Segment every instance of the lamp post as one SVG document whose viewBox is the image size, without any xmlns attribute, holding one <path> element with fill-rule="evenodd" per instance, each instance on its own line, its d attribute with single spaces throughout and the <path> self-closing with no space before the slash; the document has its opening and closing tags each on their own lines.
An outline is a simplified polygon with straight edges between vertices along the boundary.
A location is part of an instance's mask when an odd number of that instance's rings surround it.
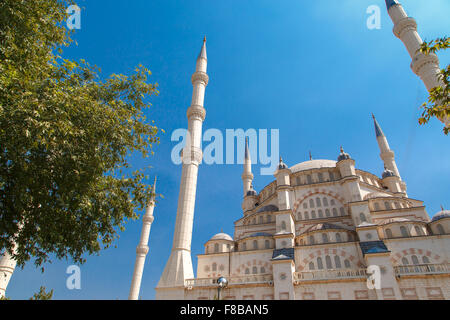
<svg viewBox="0 0 450 320">
<path fill-rule="evenodd" d="M 228 285 L 228 280 L 225 278 L 224 277 L 220 277 L 217 281 L 218 287 L 218 300 L 221 300 L 221 290 L 227 287 Z"/>
</svg>

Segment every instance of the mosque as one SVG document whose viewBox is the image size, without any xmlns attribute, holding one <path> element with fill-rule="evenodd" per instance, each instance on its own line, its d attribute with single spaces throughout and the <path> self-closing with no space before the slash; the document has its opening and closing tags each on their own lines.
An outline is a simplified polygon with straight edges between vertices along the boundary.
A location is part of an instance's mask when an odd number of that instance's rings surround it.
<svg viewBox="0 0 450 320">
<path fill-rule="evenodd" d="M 183 150 L 183 161 L 176 221 L 171 253 L 156 289 L 156 298 L 176 300 L 211 300 L 215 299 L 244 300 L 357 300 L 450 299 L 450 211 L 442 209 L 430 219 L 422 201 L 408 197 L 406 183 L 397 167 L 394 153 L 378 121 L 373 117 L 375 132 L 385 170 L 380 176 L 357 168 L 355 160 L 342 149 L 336 152 L 336 160 L 309 160 L 289 167 L 281 159 L 274 175 L 275 179 L 258 193 L 254 189 L 251 157 L 247 140 L 242 178 L 243 184 L 242 218 L 234 222 L 234 236 L 219 232 L 206 242 L 204 253 L 198 256 L 197 273 L 194 277 L 191 253 L 191 245 L 198 170 L 202 157 L 201 143 L 202 127 L 206 112 L 203 106 L 206 87 L 208 83 L 206 44 L 205 38 L 192 78 L 193 88 L 192 105 L 187 109 L 188 129 L 192 138 L 192 144 Z M 422 42 L 417 32 L 417 24 L 396 0 L 386 0 L 388 12 L 394 23 L 394 33 L 405 45 L 412 58 L 412 69 L 424 82 L 428 90 L 438 85 L 439 62 L 436 55 L 424 55 L 416 52 Z M 152 200 L 143 219 L 143 230 L 137 250 L 136 262 L 129 299 L 138 299 L 145 259 L 148 251 L 148 238 L 153 218 L 154 202 Z M 0 264 L 0 272 L 8 270 Z"/>
</svg>

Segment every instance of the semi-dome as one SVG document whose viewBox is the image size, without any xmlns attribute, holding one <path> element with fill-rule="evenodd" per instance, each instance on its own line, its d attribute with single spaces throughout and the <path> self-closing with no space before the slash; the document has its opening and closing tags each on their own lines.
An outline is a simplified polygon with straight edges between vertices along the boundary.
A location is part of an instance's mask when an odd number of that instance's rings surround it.
<svg viewBox="0 0 450 320">
<path fill-rule="evenodd" d="M 210 241 L 213 240 L 222 240 L 233 241 L 232 237 L 230 235 L 223 233 L 219 233 L 215 235 L 210 239 Z"/>
<path fill-rule="evenodd" d="M 364 196 L 364 200 L 366 200 L 380 198 L 392 197 L 392 195 L 386 194 L 379 192 L 373 192 Z"/>
<path fill-rule="evenodd" d="M 336 161 L 332 160 L 311 160 L 309 161 L 302 162 L 298 164 L 297 164 L 290 168 L 292 172 L 292 173 L 313 169 L 328 168 L 332 168 L 336 167 Z"/>
<path fill-rule="evenodd" d="M 436 213 L 432 219 L 432 221 L 436 221 L 444 218 L 450 218 L 450 210 L 441 210 L 440 212 Z"/>
</svg>

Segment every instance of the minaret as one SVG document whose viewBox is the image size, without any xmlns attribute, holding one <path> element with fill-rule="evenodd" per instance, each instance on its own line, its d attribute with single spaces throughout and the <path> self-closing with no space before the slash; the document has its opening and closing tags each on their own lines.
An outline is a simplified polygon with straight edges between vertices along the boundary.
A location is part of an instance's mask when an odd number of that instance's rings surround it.
<svg viewBox="0 0 450 320">
<path fill-rule="evenodd" d="M 244 197 L 248 195 L 247 194 L 251 189 L 252 183 L 254 176 L 252 173 L 252 165 L 251 158 L 249 150 L 248 138 L 246 138 L 245 153 L 244 166 L 244 170 L 242 176 Z"/>
<path fill-rule="evenodd" d="M 424 83 L 428 91 L 443 84 L 438 77 L 439 72 L 440 74 L 439 60 L 436 54 L 432 53 L 428 55 L 418 52 L 423 42 L 417 31 L 417 24 L 415 20 L 407 15 L 401 4 L 396 0 L 386 0 L 388 12 L 394 24 L 393 32 L 404 44 L 408 52 L 412 59 L 411 67 L 414 73 L 420 77 Z M 446 125 L 450 124 L 447 120 Z"/>
<path fill-rule="evenodd" d="M 207 73 L 206 37 L 205 39 L 196 64 L 196 70 L 192 77 L 193 93 L 191 106 L 187 109 L 188 125 L 188 129 L 186 143 L 182 153 L 183 163 L 175 229 L 172 249 L 171 254 L 160 280 L 157 288 L 177 287 L 184 288 L 185 280 L 194 278 L 191 254 L 191 246 L 195 203 L 197 183 L 198 168 L 202 160 L 201 140 L 202 138 L 202 125 L 206 115 L 206 112 L 203 106 L 204 102 L 205 90 L 209 80 Z M 159 294 L 157 291 L 157 299 L 164 299 L 169 296 L 164 293 Z"/>
<path fill-rule="evenodd" d="M 397 167 L 395 160 L 395 153 L 391 150 L 387 139 L 374 115 L 372 113 L 372 118 L 373 118 L 376 136 L 380 151 L 380 157 L 383 161 L 385 168 L 391 171 L 401 180 L 401 176 Z M 400 182 L 402 190 L 406 195 L 406 184 L 402 181 Z"/>
<path fill-rule="evenodd" d="M 1 254 L 0 257 L 0 298 L 5 297 L 5 295 L 6 289 L 13 274 L 14 270 L 16 266 L 16 260 L 12 259 L 11 255 L 7 252 L 5 251 L 2 256 Z M 13 250 L 14 252 L 15 250 L 15 246 Z"/>
<path fill-rule="evenodd" d="M 156 187 L 156 176 L 155 179 L 152 190 L 152 197 L 146 209 L 146 213 L 143 217 L 143 223 L 139 245 L 137 246 L 136 253 L 136 258 L 134 271 L 130 291 L 129 296 L 129 300 L 138 300 L 146 256 L 149 250 L 148 243 L 151 226 L 154 219 L 153 213 L 155 205 Z"/>
</svg>

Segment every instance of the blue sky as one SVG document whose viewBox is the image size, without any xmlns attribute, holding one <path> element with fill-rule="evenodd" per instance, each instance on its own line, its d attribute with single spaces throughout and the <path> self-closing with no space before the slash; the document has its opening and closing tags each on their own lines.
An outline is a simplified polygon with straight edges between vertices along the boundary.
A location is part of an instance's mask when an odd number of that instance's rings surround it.
<svg viewBox="0 0 450 320">
<path fill-rule="evenodd" d="M 280 129 L 280 153 L 289 166 L 307 160 L 310 149 L 315 159 L 336 159 L 341 145 L 356 161 L 357 168 L 380 175 L 383 169 L 370 114 L 375 113 L 395 153 L 400 172 L 407 184 L 410 197 L 425 201 L 430 217 L 443 205 L 450 208 L 450 138 L 443 135 L 441 123 L 434 119 L 428 126 L 418 126 L 419 107 L 426 99 L 427 93 L 423 84 L 410 68 L 411 59 L 402 43 L 392 34 L 392 25 L 382 0 L 332 0 L 298 1 L 244 0 L 210 1 L 140 0 L 128 1 L 110 0 L 106 1 L 78 1 L 82 11 L 82 27 L 75 35 L 78 45 L 65 50 L 65 56 L 74 59 L 84 59 L 100 67 L 105 78 L 113 73 L 130 74 L 139 63 L 146 66 L 154 73 L 150 81 L 159 83 L 160 95 L 149 100 L 153 105 L 146 115 L 166 131 L 150 159 L 133 159 L 134 168 L 151 165 L 150 176 L 158 175 L 157 191 L 163 195 L 156 207 L 141 290 L 141 299 L 154 299 L 156 286 L 170 252 L 176 213 L 181 167 L 172 164 L 170 155 L 175 143 L 169 140 L 173 130 L 187 127 L 186 110 L 190 104 L 192 89 L 190 80 L 203 37 L 207 35 L 209 85 L 207 89 L 205 106 L 207 113 L 204 129 Z M 81 290 L 66 289 L 66 268 L 73 263 L 69 261 L 56 261 L 46 265 L 44 274 L 30 265 L 15 271 L 6 294 L 14 299 L 27 299 L 43 285 L 55 290 L 54 299 L 127 299 L 135 260 L 135 250 L 140 235 L 141 221 L 130 221 L 116 243 L 117 247 L 102 251 L 99 256 L 87 257 L 87 263 L 81 267 Z M 242 188 L 240 165 L 203 165 L 199 171 L 192 251 L 194 266 L 196 270 L 196 255 L 203 252 L 203 244 L 214 234 L 222 230 L 233 235 L 233 222 L 242 216 L 241 202 Z M 446 0 L 402 0 L 405 10 L 417 20 L 421 37 L 428 40 L 447 35 L 450 28 L 450 2 Z M 366 7 L 376 4 L 381 8 L 381 30 L 368 30 L 366 26 Z M 256 176 L 253 184 L 258 191 L 273 180 L 273 176 Z M 442 67 L 450 62 L 449 52 L 439 55 Z M 253 172 L 260 172 L 257 164 Z"/>
</svg>

